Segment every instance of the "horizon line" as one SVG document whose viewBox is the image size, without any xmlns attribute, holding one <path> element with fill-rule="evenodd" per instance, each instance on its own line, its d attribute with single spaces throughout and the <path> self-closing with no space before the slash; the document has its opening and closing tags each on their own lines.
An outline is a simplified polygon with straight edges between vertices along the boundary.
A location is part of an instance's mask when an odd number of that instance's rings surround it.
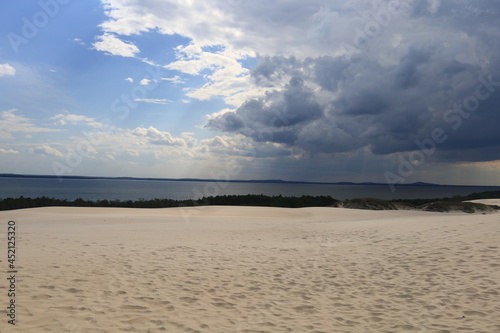
<svg viewBox="0 0 500 333">
<path fill-rule="evenodd" d="M 58 176 L 56 175 L 30 174 L 0 173 L 0 177 L 4 177 L 39 178 L 47 178 L 70 179 L 106 179 L 129 180 L 145 180 L 168 181 L 189 181 L 212 182 L 240 182 L 257 183 L 284 183 L 330 185 L 385 185 L 390 186 L 386 183 L 374 182 L 356 182 L 348 181 L 330 182 L 308 181 L 293 180 L 271 179 L 220 179 L 192 178 L 188 177 L 182 178 L 143 177 L 118 176 L 114 177 L 106 176 L 93 176 L 71 175 Z M 411 182 L 413 183 L 391 184 L 394 186 L 439 186 L 462 187 L 500 187 L 499 185 L 463 185 L 441 184 L 422 182 Z"/>
</svg>

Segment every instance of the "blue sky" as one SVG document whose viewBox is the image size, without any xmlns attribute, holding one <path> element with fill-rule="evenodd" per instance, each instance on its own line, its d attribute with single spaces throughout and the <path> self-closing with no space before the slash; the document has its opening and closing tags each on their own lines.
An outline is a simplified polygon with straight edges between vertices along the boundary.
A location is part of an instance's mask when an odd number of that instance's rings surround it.
<svg viewBox="0 0 500 333">
<path fill-rule="evenodd" d="M 291 1 L 208 0 L 191 2 L 170 0 L 106 0 L 96 1 L 43 0 L 18 2 L 5 0 L 0 6 L 0 173 L 113 176 L 307 180 L 316 181 L 369 181 L 395 183 L 422 181 L 451 184 L 500 185 L 500 124 L 499 4 L 494 1 L 329 0 Z"/>
</svg>

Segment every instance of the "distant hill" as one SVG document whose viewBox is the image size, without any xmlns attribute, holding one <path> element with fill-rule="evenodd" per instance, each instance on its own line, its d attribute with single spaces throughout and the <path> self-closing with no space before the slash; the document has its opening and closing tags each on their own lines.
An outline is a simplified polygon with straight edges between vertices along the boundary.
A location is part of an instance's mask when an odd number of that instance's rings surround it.
<svg viewBox="0 0 500 333">
<path fill-rule="evenodd" d="M 220 179 L 187 178 L 152 178 L 120 177 L 81 176 L 75 175 L 60 176 L 52 175 L 31 175 L 21 174 L 1 173 L 0 177 L 23 178 L 32 178 L 55 179 L 99 179 L 122 180 L 142 180 L 165 181 L 177 181 L 200 182 L 223 182 L 256 183 L 261 183 L 304 184 L 333 185 L 359 185 L 368 186 L 372 185 L 379 186 L 387 186 L 387 183 L 361 182 L 358 183 L 354 182 L 319 182 L 297 181 L 289 181 L 278 179 L 249 180 L 237 179 L 226 180 Z M 420 182 L 415 183 L 401 184 L 394 184 L 394 186 L 456 186 L 454 185 L 444 185 Z"/>
</svg>

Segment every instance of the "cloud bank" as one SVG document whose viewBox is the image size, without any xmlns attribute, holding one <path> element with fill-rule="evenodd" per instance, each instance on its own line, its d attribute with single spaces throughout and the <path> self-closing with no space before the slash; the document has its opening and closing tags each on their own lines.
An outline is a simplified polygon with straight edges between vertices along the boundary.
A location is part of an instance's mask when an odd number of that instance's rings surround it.
<svg viewBox="0 0 500 333">
<path fill-rule="evenodd" d="M 37 161 L 49 156 L 56 160 L 64 160 L 74 152 L 82 151 L 82 170 L 114 170 L 121 166 L 134 172 L 158 176 L 207 177 L 209 170 L 223 169 L 228 160 L 237 160 L 241 166 L 240 178 L 275 178 L 334 181 L 339 180 L 381 181 L 388 170 L 400 175 L 401 163 L 409 163 L 416 171 L 412 180 L 437 181 L 449 174 L 448 182 L 460 183 L 463 175 L 472 171 L 483 184 L 490 181 L 485 175 L 498 174 L 500 139 L 498 130 L 500 98 L 500 32 L 498 28 L 500 4 L 492 0 L 314 0 L 262 1 L 100 0 L 105 13 L 87 13 L 91 26 L 67 38 L 84 51 L 74 58 L 88 65 L 88 72 L 76 71 L 73 62 L 49 63 L 33 72 L 19 60 L 0 59 L 0 80 L 4 85 L 6 102 L 0 115 L 0 136 L 7 143 L 1 152 L 12 157 L 36 155 Z M 39 98 L 19 106 L 17 87 L 34 87 L 38 89 L 24 89 L 22 99 Z M 101 109 L 111 110 L 114 124 L 99 120 Z M 81 75 L 82 81 L 62 87 L 71 74 Z M 29 45 L 35 50 L 44 39 L 41 35 Z M 54 40 L 52 45 L 53 54 L 64 54 Z M 58 81 L 61 89 L 46 89 Z M 94 142 L 86 134 L 96 130 Z M 60 28 L 61 21 L 54 20 L 52 26 Z M 108 108 L 110 95 L 116 99 Z"/>
<path fill-rule="evenodd" d="M 500 62 L 500 31 L 498 27 L 500 3 L 490 0 L 465 1 L 437 0 L 420 1 L 404 0 L 298 1 L 274 2 L 252 1 L 208 1 L 204 2 L 115 0 L 104 2 L 109 19 L 100 26 L 106 34 L 130 36 L 152 31 L 170 35 L 178 34 L 191 39 L 191 44 L 177 47 L 177 60 L 164 67 L 191 75 L 203 75 L 208 80 L 204 86 L 188 92 L 188 96 L 202 100 L 221 96 L 235 109 L 226 109 L 208 115 L 206 128 L 225 135 L 248 139 L 257 144 L 277 144 L 281 151 L 293 152 L 288 159 L 331 157 L 353 158 L 360 155 L 377 160 L 388 158 L 397 163 L 399 154 L 406 154 L 429 147 L 425 162 L 452 163 L 495 161 L 499 159 L 500 135 L 496 125 L 500 122 Z M 241 60 L 254 57 L 258 63 L 249 71 L 241 66 Z"/>
</svg>

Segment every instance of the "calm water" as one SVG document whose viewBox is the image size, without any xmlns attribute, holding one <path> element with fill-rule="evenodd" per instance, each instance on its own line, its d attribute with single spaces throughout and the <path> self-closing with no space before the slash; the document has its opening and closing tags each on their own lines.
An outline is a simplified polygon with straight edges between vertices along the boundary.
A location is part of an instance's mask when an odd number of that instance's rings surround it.
<svg viewBox="0 0 500 333">
<path fill-rule="evenodd" d="M 198 199 L 205 196 L 244 194 L 258 194 L 291 196 L 314 195 L 329 195 L 340 200 L 365 197 L 372 197 L 384 199 L 438 198 L 465 195 L 475 192 L 494 191 L 500 191 L 500 187 L 472 186 L 414 186 L 396 187 L 395 192 L 391 192 L 390 187 L 383 185 L 340 185 L 247 183 L 228 183 L 181 181 L 116 180 L 102 179 L 66 179 L 62 181 L 55 179 L 31 178 L 16 178 L 0 177 L 0 198 L 25 196 L 33 198 L 43 196 L 71 200 L 82 198 L 86 200 L 99 200 L 108 199 L 131 200 L 161 198 L 178 199 Z"/>
</svg>

